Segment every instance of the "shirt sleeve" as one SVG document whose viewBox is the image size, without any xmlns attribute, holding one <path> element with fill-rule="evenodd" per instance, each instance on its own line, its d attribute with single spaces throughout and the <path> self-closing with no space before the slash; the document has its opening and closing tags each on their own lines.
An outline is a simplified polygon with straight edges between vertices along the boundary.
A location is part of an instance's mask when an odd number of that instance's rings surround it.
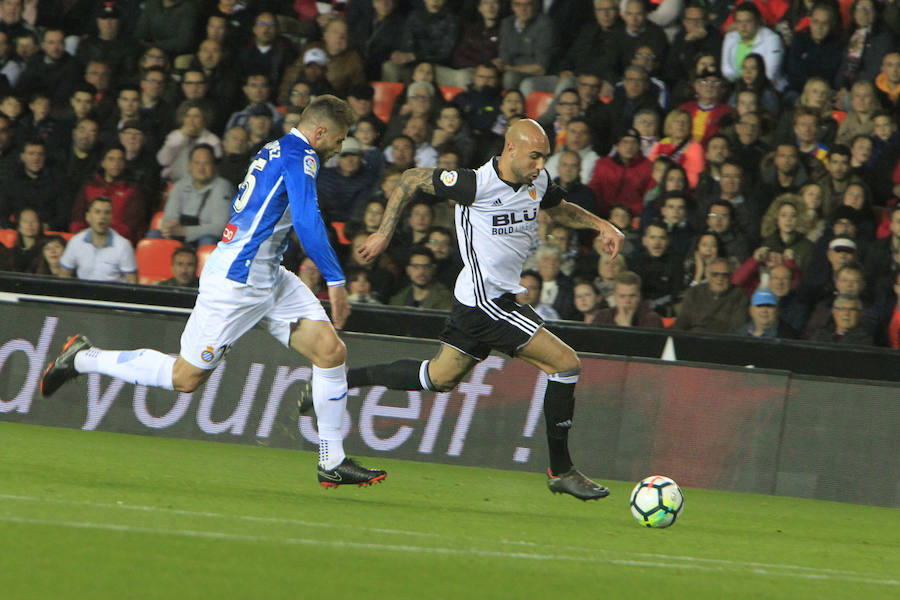
<svg viewBox="0 0 900 600">
<path fill-rule="evenodd" d="M 128 274 L 137 272 L 137 268 L 135 252 L 128 241 L 124 239 L 120 239 L 119 241 L 121 248 L 120 253 L 121 251 L 120 269 L 122 273 Z"/>
<path fill-rule="evenodd" d="M 549 209 L 558 206 L 567 196 L 566 190 L 557 184 L 552 182 L 551 181 L 544 195 L 541 200 L 540 207 L 542 209 Z"/>
<path fill-rule="evenodd" d="M 474 170 L 469 169 L 447 170 L 435 168 L 432 175 L 432 181 L 435 191 L 435 195 L 439 197 L 453 200 L 459 204 L 467 206 L 472 204 L 475 200 L 476 186 L 476 175 Z"/>
<path fill-rule="evenodd" d="M 77 255 L 72 242 L 74 238 L 67 244 L 60 261 L 60 266 L 61 266 L 69 271 L 77 271 Z"/>
<path fill-rule="evenodd" d="M 330 243 L 325 225 L 318 206 L 316 187 L 316 177 L 320 164 L 314 155 L 303 153 L 302 157 L 292 154 L 285 157 L 283 173 L 289 201 L 293 226 L 306 253 L 315 263 L 329 286 L 345 285 L 345 278 L 335 252 Z"/>
</svg>

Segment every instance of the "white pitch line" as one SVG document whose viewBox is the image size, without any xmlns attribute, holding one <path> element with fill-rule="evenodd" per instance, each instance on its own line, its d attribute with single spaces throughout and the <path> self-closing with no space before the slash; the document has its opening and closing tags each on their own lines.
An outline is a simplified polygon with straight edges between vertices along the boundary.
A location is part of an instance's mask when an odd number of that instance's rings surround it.
<svg viewBox="0 0 900 600">
<path fill-rule="evenodd" d="M 476 554 L 486 556 L 601 563 L 708 571 L 741 570 L 763 575 L 776 575 L 812 579 L 830 579 L 887 585 L 900 585 L 900 579 L 882 579 L 880 575 L 853 571 L 784 564 L 778 564 L 637 552 L 612 552 L 590 547 L 555 545 L 554 549 L 576 551 L 580 556 L 556 555 L 479 550 L 459 550 L 444 548 L 425 548 L 403 545 L 387 545 L 350 542 L 321 542 L 322 545 L 333 545 L 345 547 L 454 554 Z M 350 524 L 314 522 L 288 518 L 255 516 L 126 504 L 68 500 L 17 495 L 0 494 L 0 499 L 29 502 L 38 502 L 82 506 L 105 509 L 119 509 L 152 513 L 162 513 L 184 516 L 294 525 L 306 527 L 349 529 L 414 537 L 441 538 L 439 534 L 416 531 L 369 527 Z M 146 532 L 158 532 L 196 537 L 221 536 L 225 539 L 252 541 L 283 541 L 289 544 L 315 544 L 321 541 L 307 538 L 272 538 L 215 532 L 199 532 L 191 530 L 168 530 L 146 529 Z M 81 522 L 32 520 L 10 515 L 0 515 L 0 520 L 17 522 L 78 527 Z M 144 532 L 145 528 L 101 523 L 92 523 L 101 529 Z M 538 545 L 531 541 L 500 539 L 501 544 L 534 547 Z M 589 552 L 611 555 L 616 558 L 587 558 L 582 555 Z M 634 558 L 623 559 L 623 555 Z"/>
<path fill-rule="evenodd" d="M 504 559 L 609 564 L 624 566 L 662 568 L 711 572 L 736 571 L 757 575 L 806 579 L 829 580 L 892 586 L 900 585 L 900 580 L 879 579 L 868 577 L 851 577 L 818 573 L 779 572 L 755 568 L 746 570 L 690 564 L 669 564 L 659 561 L 618 559 L 597 557 L 498 551 L 473 548 L 456 548 L 385 544 L 293 537 L 274 537 L 188 529 L 166 529 L 104 523 L 23 518 L 9 515 L 0 515 L 0 521 L 12 523 L 154 535 L 163 535 L 267 544 L 300 545 L 364 550 L 385 551 L 452 556 L 478 556 Z"/>
</svg>

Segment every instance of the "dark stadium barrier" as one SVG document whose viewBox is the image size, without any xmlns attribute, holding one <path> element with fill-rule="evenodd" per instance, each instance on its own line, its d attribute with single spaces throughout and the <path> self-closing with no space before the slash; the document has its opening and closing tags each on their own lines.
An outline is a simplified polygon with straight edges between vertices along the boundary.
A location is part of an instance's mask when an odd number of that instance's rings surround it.
<svg viewBox="0 0 900 600">
<path fill-rule="evenodd" d="M 695 362 L 785 370 L 798 374 L 882 381 L 900 381 L 900 353 L 891 349 L 781 340 L 761 340 L 725 335 L 689 333 L 667 329 L 649 329 L 595 326 L 557 321 L 548 324 L 548 328 L 580 352 L 589 352 L 631 357 L 660 358 L 668 345 L 678 361 Z M 12 273 L 0 273 L 0 291 L 25 297 L 66 302 L 80 300 L 84 303 L 108 302 L 129 303 L 129 307 L 146 311 L 166 312 L 171 307 L 188 309 L 193 306 L 196 292 L 188 289 L 78 281 L 73 279 L 48 278 Z M 441 333 L 446 312 L 365 305 L 355 305 L 346 326 L 346 331 L 435 339 Z"/>
<path fill-rule="evenodd" d="M 900 506 L 900 464 L 896 461 L 900 412 L 893 387 L 876 383 L 791 376 L 788 372 L 667 362 L 584 354 L 571 448 L 579 465 L 594 476 L 635 481 L 655 472 L 668 475 L 688 486 Z M 31 302 L 2 304 L 0 326 L 0 419 L 13 422 L 312 450 L 317 439 L 312 418 L 298 418 L 293 385 L 310 376 L 310 368 L 262 331 L 252 331 L 236 345 L 205 386 L 192 395 L 150 389 L 95 375 L 79 378 L 46 400 L 37 393 L 42 368 L 72 331 L 85 332 L 99 347 L 122 348 L 152 347 L 176 353 L 186 316 Z M 352 454 L 542 472 L 546 464 L 542 404 L 545 376 L 524 362 L 493 355 L 478 365 L 467 379 L 451 393 L 389 392 L 377 387 L 350 393 L 345 424 L 347 450 Z M 430 357 L 436 348 L 432 341 L 346 333 L 352 365 L 364 365 L 399 356 Z"/>
</svg>

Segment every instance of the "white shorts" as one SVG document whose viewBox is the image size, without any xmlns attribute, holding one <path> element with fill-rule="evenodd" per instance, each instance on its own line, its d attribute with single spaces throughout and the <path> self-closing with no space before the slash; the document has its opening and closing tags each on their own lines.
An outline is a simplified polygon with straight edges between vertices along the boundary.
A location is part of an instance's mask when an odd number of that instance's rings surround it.
<svg viewBox="0 0 900 600">
<path fill-rule="evenodd" d="M 251 328 L 258 325 L 264 328 L 286 347 L 289 342 L 291 325 L 304 318 L 316 321 L 329 321 L 321 303 L 298 277 L 281 267 L 273 288 L 258 288 L 227 279 L 224 273 L 211 273 L 204 270 L 201 275 L 198 298 L 181 337 L 181 357 L 189 363 L 201 369 L 211 370 L 216 367 L 229 347 Z"/>
</svg>

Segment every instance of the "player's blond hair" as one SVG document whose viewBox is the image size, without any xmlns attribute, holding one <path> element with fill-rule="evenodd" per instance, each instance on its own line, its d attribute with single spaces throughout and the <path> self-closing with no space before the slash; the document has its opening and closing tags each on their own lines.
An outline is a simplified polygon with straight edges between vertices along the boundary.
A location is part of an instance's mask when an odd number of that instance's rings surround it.
<svg viewBox="0 0 900 600">
<path fill-rule="evenodd" d="M 342 128 L 348 128 L 356 122 L 356 116 L 347 102 L 333 95 L 327 94 L 315 97 L 301 114 L 300 124 L 317 126 L 329 122 Z"/>
</svg>

